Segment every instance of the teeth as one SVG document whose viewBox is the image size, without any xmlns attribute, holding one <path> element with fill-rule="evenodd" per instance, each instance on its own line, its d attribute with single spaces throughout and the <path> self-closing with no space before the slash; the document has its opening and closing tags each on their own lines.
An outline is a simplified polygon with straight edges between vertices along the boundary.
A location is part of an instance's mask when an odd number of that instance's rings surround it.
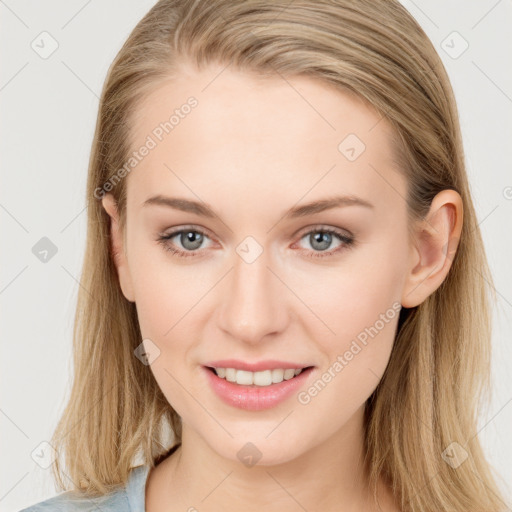
<svg viewBox="0 0 512 512">
<path fill-rule="evenodd" d="M 217 375 L 222 378 L 225 378 L 226 376 L 226 369 L 224 368 L 217 368 L 216 371 Z"/>
<path fill-rule="evenodd" d="M 299 375 L 302 371 L 302 369 L 276 369 L 253 372 L 242 370 L 237 370 L 233 368 L 215 368 L 215 371 L 218 377 L 223 378 L 230 382 L 236 383 L 240 385 L 246 385 L 267 386 L 279 383 L 285 380 L 289 380 L 295 376 Z"/>
<path fill-rule="evenodd" d="M 288 380 L 294 377 L 295 375 L 295 370 L 291 369 L 288 369 L 284 370 L 284 380 Z"/>
</svg>

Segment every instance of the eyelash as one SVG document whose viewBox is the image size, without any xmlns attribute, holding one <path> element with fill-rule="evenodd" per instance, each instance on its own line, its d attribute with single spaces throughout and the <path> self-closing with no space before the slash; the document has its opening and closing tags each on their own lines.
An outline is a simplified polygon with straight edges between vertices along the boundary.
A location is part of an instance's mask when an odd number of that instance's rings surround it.
<svg viewBox="0 0 512 512">
<path fill-rule="evenodd" d="M 328 251 L 308 251 L 307 257 L 312 258 L 323 258 L 332 256 L 344 250 L 352 248 L 355 243 L 355 238 L 352 236 L 348 236 L 337 230 L 332 228 L 318 227 L 304 233 L 300 236 L 299 241 L 306 236 L 315 233 L 326 233 L 334 235 L 338 237 L 342 243 L 338 248 Z M 182 228 L 165 235 L 160 235 L 156 241 L 161 244 L 165 250 L 179 257 L 196 257 L 199 250 L 191 251 L 183 251 L 172 246 L 168 243 L 170 239 L 181 233 L 191 232 L 198 233 L 204 236 L 208 237 L 207 233 L 199 229 L 191 228 Z"/>
</svg>

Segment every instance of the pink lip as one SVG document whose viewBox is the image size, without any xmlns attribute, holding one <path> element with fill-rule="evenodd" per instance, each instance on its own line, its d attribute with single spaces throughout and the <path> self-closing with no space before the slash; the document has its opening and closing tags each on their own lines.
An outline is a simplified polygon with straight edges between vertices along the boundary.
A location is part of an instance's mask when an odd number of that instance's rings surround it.
<svg viewBox="0 0 512 512">
<path fill-rule="evenodd" d="M 266 370 L 281 369 L 300 369 L 313 365 L 285 361 L 271 360 L 267 360 L 254 363 L 247 363 L 239 360 L 231 359 L 219 360 L 206 363 L 204 366 L 215 368 L 233 368 L 239 370 L 244 370 L 253 372 Z"/>
<path fill-rule="evenodd" d="M 231 406 L 247 410 L 257 411 L 271 408 L 286 400 L 303 385 L 309 377 L 314 368 L 312 367 L 302 371 L 299 375 L 289 380 L 285 380 L 280 383 L 267 386 L 250 386 L 233 383 L 219 377 L 211 370 L 206 367 L 202 367 L 212 389 L 219 397 L 222 401 Z M 228 368 L 233 368 L 233 366 L 227 366 Z M 217 366 L 225 368 L 225 366 Z"/>
</svg>

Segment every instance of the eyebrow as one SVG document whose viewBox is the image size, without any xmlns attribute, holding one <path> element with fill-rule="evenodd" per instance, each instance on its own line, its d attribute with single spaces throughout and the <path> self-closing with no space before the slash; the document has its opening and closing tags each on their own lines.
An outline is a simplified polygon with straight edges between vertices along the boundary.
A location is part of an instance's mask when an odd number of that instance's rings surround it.
<svg viewBox="0 0 512 512">
<path fill-rule="evenodd" d="M 318 200 L 298 206 L 293 207 L 284 213 L 282 217 L 287 219 L 303 217 L 309 215 L 315 214 L 332 208 L 351 206 L 362 206 L 370 209 L 374 209 L 374 205 L 363 199 L 353 195 L 346 195 L 344 196 L 337 196 Z M 183 198 L 170 197 L 159 195 L 148 198 L 143 204 L 143 208 L 150 205 L 156 205 L 163 206 L 209 218 L 215 218 L 217 216 L 211 206 L 205 203 Z"/>
</svg>

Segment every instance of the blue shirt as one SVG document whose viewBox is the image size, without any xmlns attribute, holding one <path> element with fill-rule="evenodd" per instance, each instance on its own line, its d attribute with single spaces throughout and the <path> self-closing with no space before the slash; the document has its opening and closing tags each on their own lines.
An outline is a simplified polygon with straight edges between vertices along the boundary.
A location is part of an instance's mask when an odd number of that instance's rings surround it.
<svg viewBox="0 0 512 512">
<path fill-rule="evenodd" d="M 124 487 L 108 495 L 92 498 L 77 497 L 76 493 L 72 491 L 68 491 L 35 504 L 19 512 L 99 512 L 145 512 L 145 486 L 149 470 L 149 465 L 142 465 L 131 469 L 127 483 Z"/>
</svg>

